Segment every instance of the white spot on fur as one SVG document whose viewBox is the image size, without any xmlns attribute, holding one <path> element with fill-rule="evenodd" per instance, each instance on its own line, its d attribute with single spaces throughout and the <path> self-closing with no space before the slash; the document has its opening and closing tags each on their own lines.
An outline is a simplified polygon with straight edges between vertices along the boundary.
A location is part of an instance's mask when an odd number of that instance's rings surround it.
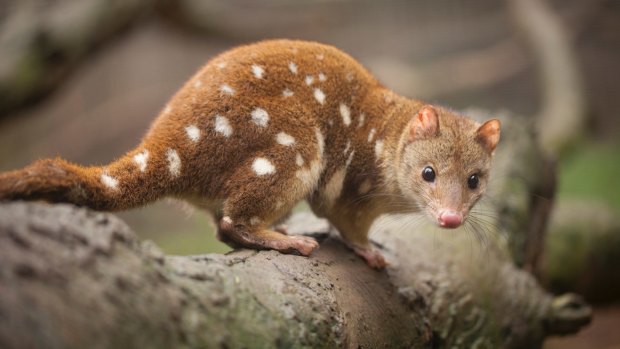
<svg viewBox="0 0 620 349">
<path fill-rule="evenodd" d="M 360 128 L 364 125 L 365 119 L 365 114 L 363 113 L 361 113 L 359 117 L 359 119 L 358 126 L 356 127 Z"/>
<path fill-rule="evenodd" d="M 230 137 L 232 135 L 233 131 L 232 127 L 230 125 L 228 118 L 224 117 L 225 116 L 216 115 L 215 120 L 215 131 L 221 134 L 226 137 Z"/>
<path fill-rule="evenodd" d="M 275 209 L 277 210 L 283 207 L 284 203 L 280 200 L 277 200 L 275 204 Z"/>
<path fill-rule="evenodd" d="M 255 108 L 251 113 L 252 121 L 257 125 L 261 127 L 266 127 L 269 121 L 269 117 L 268 112 L 261 108 Z"/>
<path fill-rule="evenodd" d="M 258 216 L 252 216 L 250 219 L 250 225 L 256 226 L 254 225 L 259 225 L 262 221 Z"/>
<path fill-rule="evenodd" d="M 334 120 L 330 119 L 328 120 L 328 124 L 330 127 L 333 126 L 333 121 Z"/>
<path fill-rule="evenodd" d="M 191 141 L 196 142 L 200 139 L 200 130 L 194 125 L 190 125 L 185 128 L 185 132 L 186 131 L 188 137 Z"/>
<path fill-rule="evenodd" d="M 304 160 L 301 154 L 298 152 L 296 155 L 296 165 L 300 167 L 304 165 Z"/>
<path fill-rule="evenodd" d="M 260 66 L 256 65 L 252 65 L 252 72 L 255 77 L 259 79 L 262 79 L 264 74 L 264 69 Z"/>
<path fill-rule="evenodd" d="M 133 159 L 136 164 L 141 172 L 145 172 L 147 165 L 149 154 L 148 150 L 145 150 L 141 152 L 135 155 L 134 155 Z"/>
<path fill-rule="evenodd" d="M 252 168 L 257 175 L 261 176 L 274 173 L 276 172 L 275 166 L 267 159 L 262 157 L 258 157 L 253 161 Z"/>
<path fill-rule="evenodd" d="M 232 224 L 233 223 L 232 219 L 228 216 L 224 216 L 222 220 L 226 223 L 228 224 Z"/>
<path fill-rule="evenodd" d="M 220 68 L 220 70 L 225 68 L 227 66 L 227 62 L 218 62 L 220 63 L 216 63 L 218 64 L 216 65 L 219 70 Z"/>
<path fill-rule="evenodd" d="M 375 155 L 377 159 L 379 159 L 381 154 L 382 154 L 383 148 L 383 142 L 382 140 L 378 140 L 375 145 Z"/>
<path fill-rule="evenodd" d="M 348 156 L 346 163 L 345 168 L 348 168 L 352 161 L 355 153 L 355 150 L 354 150 L 349 154 L 349 158 Z"/>
<path fill-rule="evenodd" d="M 168 166 L 170 174 L 174 177 L 178 177 L 180 175 L 181 171 L 181 160 L 176 150 L 169 148 L 166 153 L 167 160 L 168 162 Z"/>
<path fill-rule="evenodd" d="M 295 138 L 284 132 L 281 132 L 276 135 L 276 139 L 277 143 L 278 143 L 285 146 L 290 146 L 294 144 L 295 142 Z"/>
<path fill-rule="evenodd" d="M 346 168 L 342 168 L 337 170 L 329 180 L 325 186 L 323 192 L 324 197 L 328 207 L 332 207 L 336 200 L 341 194 L 345 177 L 346 177 Z"/>
<path fill-rule="evenodd" d="M 314 81 L 314 77 L 311 75 L 309 75 L 305 77 L 305 81 L 306 85 L 310 86 Z"/>
<path fill-rule="evenodd" d="M 322 82 L 326 80 L 326 75 L 323 73 L 319 73 L 318 77 L 319 81 L 323 81 Z"/>
<path fill-rule="evenodd" d="M 220 89 L 220 91 L 226 94 L 233 95 L 235 94 L 235 91 L 232 87 L 227 84 L 222 84 L 219 89 Z"/>
<path fill-rule="evenodd" d="M 172 110 L 172 108 L 168 105 L 166 105 L 163 111 L 164 114 L 169 114 Z"/>
<path fill-rule="evenodd" d="M 358 189 L 359 194 L 365 194 L 369 192 L 372 186 L 370 180 L 366 179 L 360 185 Z"/>
<path fill-rule="evenodd" d="M 346 76 L 346 80 L 349 82 L 351 82 L 353 79 L 353 73 L 349 72 L 348 72 Z"/>
<path fill-rule="evenodd" d="M 343 103 L 340 103 L 339 110 L 343 120 L 343 124 L 348 127 L 350 125 L 351 121 L 350 114 L 350 110 L 348 106 Z"/>
<path fill-rule="evenodd" d="M 326 96 L 325 95 L 321 89 L 317 88 L 314 91 L 314 96 L 317 101 L 321 104 L 324 104 Z"/>
<path fill-rule="evenodd" d="M 282 93 L 284 97 L 290 97 L 294 95 L 293 91 L 289 90 L 291 89 L 285 88 Z"/>
<path fill-rule="evenodd" d="M 105 173 L 104 172 L 101 176 L 101 180 L 104 185 L 111 189 L 112 189 L 116 190 L 118 187 L 118 180 L 115 178 Z"/>
<path fill-rule="evenodd" d="M 297 65 L 293 62 L 289 62 L 288 66 L 290 71 L 294 74 L 297 74 L 298 70 L 298 69 Z"/>
<path fill-rule="evenodd" d="M 370 130 L 368 137 L 368 142 L 372 142 L 373 139 L 376 131 L 376 129 L 374 128 Z"/>
<path fill-rule="evenodd" d="M 197 89 L 201 87 L 202 87 L 203 84 L 201 80 L 199 79 L 197 79 L 194 83 L 193 87 Z"/>
<path fill-rule="evenodd" d="M 316 128 L 315 131 L 320 158 L 321 157 L 323 156 L 325 143 L 324 137 L 319 128 Z"/>
<path fill-rule="evenodd" d="M 322 54 L 317 54 L 316 56 L 317 60 L 322 60 L 324 59 L 324 55 Z"/>
<path fill-rule="evenodd" d="M 346 155 L 348 151 L 349 150 L 351 145 L 351 141 L 349 140 L 348 139 L 344 150 L 343 153 L 344 154 Z"/>
</svg>

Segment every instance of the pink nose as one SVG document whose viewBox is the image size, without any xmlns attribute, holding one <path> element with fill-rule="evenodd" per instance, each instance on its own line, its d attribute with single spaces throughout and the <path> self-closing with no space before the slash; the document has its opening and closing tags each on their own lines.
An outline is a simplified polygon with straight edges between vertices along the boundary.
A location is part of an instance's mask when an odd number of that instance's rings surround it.
<svg viewBox="0 0 620 349">
<path fill-rule="evenodd" d="M 455 211 L 449 210 L 444 210 L 440 212 L 439 217 L 439 223 L 441 227 L 450 228 L 455 228 L 460 226 L 462 222 L 463 219 L 462 214 Z"/>
</svg>

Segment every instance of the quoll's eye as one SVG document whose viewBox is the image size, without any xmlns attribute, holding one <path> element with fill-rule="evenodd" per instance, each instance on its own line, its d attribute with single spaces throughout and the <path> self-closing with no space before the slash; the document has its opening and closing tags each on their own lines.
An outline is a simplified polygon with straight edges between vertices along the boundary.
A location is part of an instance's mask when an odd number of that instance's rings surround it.
<svg viewBox="0 0 620 349">
<path fill-rule="evenodd" d="M 427 166 L 423 169 L 422 173 L 422 177 L 425 181 L 429 182 L 433 182 L 435 178 L 435 172 L 432 167 L 428 166 Z"/>
<path fill-rule="evenodd" d="M 473 190 L 477 188 L 479 184 L 479 176 L 476 174 L 472 174 L 468 179 L 468 187 Z"/>
</svg>

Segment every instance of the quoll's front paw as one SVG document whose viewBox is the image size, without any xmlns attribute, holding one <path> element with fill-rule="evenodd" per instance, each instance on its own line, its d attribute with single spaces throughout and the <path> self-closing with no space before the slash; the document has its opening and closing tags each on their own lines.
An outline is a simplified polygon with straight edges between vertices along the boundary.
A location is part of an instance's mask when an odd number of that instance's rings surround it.
<svg viewBox="0 0 620 349">
<path fill-rule="evenodd" d="M 370 247 L 365 248 L 357 247 L 353 247 L 354 252 L 359 256 L 363 258 L 370 267 L 376 269 L 383 269 L 389 265 L 388 263 L 380 252 Z"/>
</svg>

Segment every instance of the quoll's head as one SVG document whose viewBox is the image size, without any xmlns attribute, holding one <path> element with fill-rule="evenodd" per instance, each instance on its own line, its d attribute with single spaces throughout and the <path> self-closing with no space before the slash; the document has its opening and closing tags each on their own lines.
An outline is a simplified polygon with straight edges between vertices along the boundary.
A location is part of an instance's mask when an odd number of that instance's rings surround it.
<svg viewBox="0 0 620 349">
<path fill-rule="evenodd" d="M 500 122 L 496 119 L 489 120 L 482 124 L 439 107 L 425 105 L 413 116 L 401 138 L 402 153 L 397 177 L 400 190 L 411 203 L 440 226 L 446 228 L 455 228 L 463 224 L 470 211 L 486 190 L 493 153 L 499 141 L 500 135 Z"/>
</svg>

